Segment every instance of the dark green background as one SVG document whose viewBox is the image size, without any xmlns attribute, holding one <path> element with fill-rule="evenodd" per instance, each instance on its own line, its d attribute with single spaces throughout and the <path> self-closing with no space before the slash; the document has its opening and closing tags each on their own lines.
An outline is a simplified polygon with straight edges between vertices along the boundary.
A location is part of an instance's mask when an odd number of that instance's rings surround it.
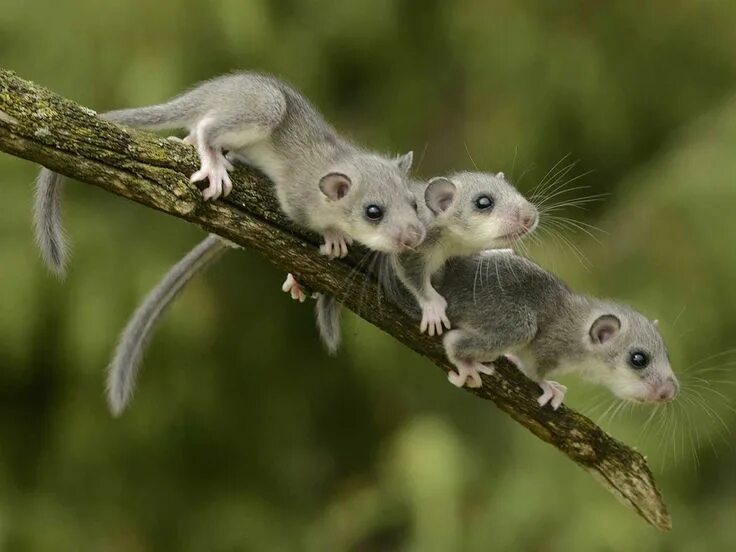
<svg viewBox="0 0 736 552">
<path fill-rule="evenodd" d="M 587 211 L 571 210 L 566 214 L 601 228 L 596 242 L 581 232 L 564 232 L 588 259 L 588 268 L 546 234 L 531 255 L 581 290 L 630 302 L 661 323 L 676 370 L 690 383 L 678 403 L 655 413 L 644 431 L 651 408 L 624 409 L 603 427 L 647 453 L 674 519 L 673 532 L 658 534 L 601 488 L 593 479 L 484 402 L 451 387 L 437 369 L 353 316 L 345 320 L 346 345 L 337 359 L 328 358 L 317 343 L 310 307 L 294 305 L 279 289 L 283 275 L 253 253 L 230 253 L 204 277 L 195 280 L 167 316 L 149 351 L 132 409 L 117 421 L 108 416 L 103 396 L 104 372 L 118 333 L 140 298 L 203 234 L 195 228 L 85 185 L 69 184 L 64 213 L 74 248 L 71 272 L 63 286 L 47 275 L 36 255 L 30 224 L 34 165 L 0 155 L 3 194 L 0 221 L 0 550 L 39 550 L 726 550 L 735 544 L 736 460 L 732 443 L 736 314 L 736 217 L 736 3 L 728 1 L 392 1 L 388 0 L 314 1 L 0 0 L 0 64 L 81 103 L 100 110 L 158 102 L 199 80 L 240 68 L 277 73 L 304 91 L 345 135 L 384 152 L 415 149 L 419 175 L 430 176 L 472 167 L 508 173 L 528 193 L 563 156 L 581 161 L 569 176 L 595 171 L 574 183 L 591 187 L 570 195 L 611 194 Z M 570 377 L 569 402 L 597 419 L 611 403 L 609 396 Z"/>
</svg>

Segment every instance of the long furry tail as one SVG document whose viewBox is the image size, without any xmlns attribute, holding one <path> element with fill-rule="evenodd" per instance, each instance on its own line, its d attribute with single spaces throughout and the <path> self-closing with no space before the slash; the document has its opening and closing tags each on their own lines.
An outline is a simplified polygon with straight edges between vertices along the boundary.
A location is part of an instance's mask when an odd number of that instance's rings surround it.
<svg viewBox="0 0 736 552">
<path fill-rule="evenodd" d="M 320 294 L 317 299 L 315 308 L 316 322 L 322 342 L 330 355 L 335 355 L 341 343 L 341 327 L 340 323 L 341 315 L 341 309 L 339 304 L 333 295 L 324 294 Z"/>
<path fill-rule="evenodd" d="M 167 307 L 176 297 L 191 278 L 210 264 L 227 248 L 228 244 L 215 235 L 209 235 L 174 266 L 147 296 L 137 309 L 121 334 L 113 359 L 108 367 L 107 396 L 109 407 L 114 416 L 120 415 L 129 401 L 134 390 L 139 365 L 145 348 L 155 328 L 157 322 Z"/>
<path fill-rule="evenodd" d="M 65 234 L 61 220 L 61 197 L 63 189 L 63 176 L 48 169 L 42 168 L 36 180 L 34 208 L 34 218 L 35 237 L 42 259 L 50 271 L 60 278 L 65 276 L 68 257 L 68 251 Z"/>
</svg>

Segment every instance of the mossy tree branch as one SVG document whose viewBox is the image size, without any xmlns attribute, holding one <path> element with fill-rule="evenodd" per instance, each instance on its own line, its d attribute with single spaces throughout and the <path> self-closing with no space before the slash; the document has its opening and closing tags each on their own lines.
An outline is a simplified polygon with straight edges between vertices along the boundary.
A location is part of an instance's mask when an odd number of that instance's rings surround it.
<svg viewBox="0 0 736 552">
<path fill-rule="evenodd" d="M 100 119 L 91 111 L 4 70 L 0 70 L 0 150 L 45 166 L 64 175 L 99 187 L 147 206 L 189 221 L 242 246 L 257 250 L 280 268 L 293 273 L 310 288 L 335 294 L 347 307 L 448 372 L 451 368 L 443 353 L 440 340 L 419 334 L 416 322 L 385 301 L 381 304 L 374 282 L 358 265 L 361 254 L 357 247 L 344 261 L 329 261 L 318 253 L 316 236 L 295 227 L 281 214 L 267 178 L 240 167 L 233 173 L 234 191 L 226 200 L 206 204 L 188 178 L 198 167 L 198 159 L 193 147 L 145 133 L 122 128 Z M 501 362 L 495 376 L 484 376 L 484 387 L 469 392 L 489 400 L 539 438 L 557 448 L 577 464 L 594 475 L 609 491 L 658 529 L 668 530 L 672 523 L 643 455 L 611 437 L 587 418 L 564 406 L 557 411 L 539 407 L 536 401 L 540 389 L 509 364 Z M 366 285 L 366 293 L 345 295 L 343 283 L 349 278 L 357 279 L 356 285 Z"/>
</svg>

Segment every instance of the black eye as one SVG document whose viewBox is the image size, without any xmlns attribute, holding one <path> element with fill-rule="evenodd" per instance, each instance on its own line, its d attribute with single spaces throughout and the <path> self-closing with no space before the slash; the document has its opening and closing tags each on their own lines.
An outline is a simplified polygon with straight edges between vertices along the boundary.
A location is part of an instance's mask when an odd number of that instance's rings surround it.
<svg viewBox="0 0 736 552">
<path fill-rule="evenodd" d="M 482 211 L 492 209 L 495 204 L 494 200 L 490 197 L 486 195 L 482 195 L 477 197 L 474 201 L 474 203 L 477 209 Z"/>
<path fill-rule="evenodd" d="M 635 351 L 630 354 L 629 358 L 629 362 L 631 366 L 637 369 L 642 369 L 648 366 L 650 361 L 649 356 L 645 352 L 639 351 Z"/>
<path fill-rule="evenodd" d="M 381 220 L 384 214 L 383 209 L 379 206 L 373 204 L 366 207 L 365 212 L 366 217 L 370 220 L 375 221 Z"/>
</svg>

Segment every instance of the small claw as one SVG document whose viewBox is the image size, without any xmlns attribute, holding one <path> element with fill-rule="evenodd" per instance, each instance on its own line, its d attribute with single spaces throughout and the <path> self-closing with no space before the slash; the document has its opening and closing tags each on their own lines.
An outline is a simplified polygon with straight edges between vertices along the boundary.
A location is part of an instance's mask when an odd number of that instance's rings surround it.
<svg viewBox="0 0 736 552">
<path fill-rule="evenodd" d="M 222 183 L 223 185 L 222 193 L 223 197 L 229 195 L 233 188 L 232 182 L 227 172 L 224 172 Z M 232 166 L 229 167 L 232 169 Z"/>
<path fill-rule="evenodd" d="M 190 182 L 194 183 L 195 182 L 201 181 L 206 179 L 208 175 L 208 171 L 204 168 L 200 168 L 199 170 L 192 174 L 190 178 Z"/>
<path fill-rule="evenodd" d="M 221 159 L 222 164 L 224 168 L 228 171 L 230 171 L 234 169 L 234 167 L 232 163 L 228 158 L 227 156 L 222 156 Z"/>
<path fill-rule="evenodd" d="M 216 200 L 221 196 L 222 192 L 221 182 L 215 179 L 211 178 L 209 186 L 202 192 L 203 198 L 206 200 Z"/>
</svg>

